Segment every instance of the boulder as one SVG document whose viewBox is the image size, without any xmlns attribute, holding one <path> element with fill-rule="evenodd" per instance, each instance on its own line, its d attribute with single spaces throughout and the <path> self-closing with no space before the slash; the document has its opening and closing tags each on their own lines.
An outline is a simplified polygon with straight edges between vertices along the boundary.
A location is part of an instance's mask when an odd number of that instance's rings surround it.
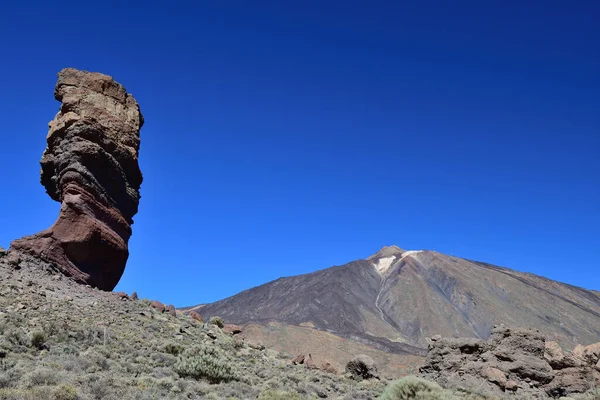
<svg viewBox="0 0 600 400">
<path fill-rule="evenodd" d="M 507 381 L 508 381 L 504 372 L 496 368 L 488 366 L 482 369 L 481 375 L 489 381 L 496 384 L 502 388 L 505 388 Z"/>
<path fill-rule="evenodd" d="M 308 358 L 306 358 L 304 363 L 306 368 L 309 369 L 318 369 L 318 368 L 315 362 L 313 361 L 312 356 L 313 355 L 309 354 Z"/>
<path fill-rule="evenodd" d="M 198 312 L 194 311 L 190 311 L 189 314 L 190 317 L 195 320 L 201 323 L 205 322 L 204 321 L 202 317 Z"/>
<path fill-rule="evenodd" d="M 175 305 L 168 305 L 170 306 L 166 307 L 166 310 L 170 315 L 175 317 L 177 315 L 176 310 L 174 306 Z"/>
<path fill-rule="evenodd" d="M 324 360 L 321 366 L 321 370 L 322 370 L 325 372 L 333 374 L 338 374 L 338 372 L 336 368 L 329 362 Z"/>
<path fill-rule="evenodd" d="M 572 394 L 584 393 L 587 391 L 600 385 L 600 375 L 591 368 L 589 367 L 581 367 L 577 368 L 567 368 L 556 371 L 554 379 L 545 387 L 546 391 L 549 395 L 554 397 L 571 395 Z"/>
<path fill-rule="evenodd" d="M 143 179 L 138 164 L 139 134 L 144 121 L 137 102 L 123 87 L 107 75 L 68 68 L 59 72 L 54 94 L 55 98 L 62 103 L 59 111 L 49 125 L 46 148 L 41 159 L 41 182 L 52 199 L 61 203 L 58 219 L 50 228 L 37 234 L 19 239 L 11 243 L 11 249 L 20 252 L 24 252 L 54 264 L 66 275 L 81 283 L 109 291 L 115 287 L 123 274 L 128 257 L 128 242 L 132 232 L 133 216 L 137 213 L 140 196 L 139 191 Z"/>
<path fill-rule="evenodd" d="M 162 313 L 166 311 L 166 309 L 165 305 L 158 301 L 154 300 L 152 302 L 151 300 L 150 306 L 156 310 Z"/>
<path fill-rule="evenodd" d="M 305 356 L 301 354 L 299 355 L 297 355 L 293 360 L 292 358 L 292 363 L 295 365 L 299 365 L 304 363 L 305 359 Z"/>
<path fill-rule="evenodd" d="M 232 324 L 225 324 L 222 329 L 224 331 L 222 332 L 228 333 L 232 335 L 236 335 L 242 333 L 242 328 L 236 325 Z"/>
<path fill-rule="evenodd" d="M 122 300 L 126 300 L 130 298 L 129 297 L 125 292 L 115 292 L 114 295 L 118 298 Z"/>
<path fill-rule="evenodd" d="M 557 342 L 553 341 L 548 341 L 545 345 L 545 349 L 544 356 L 545 360 L 549 363 L 552 369 L 557 370 L 574 367 L 582 365 L 580 361 L 576 358 L 569 354 L 565 354 L 560 346 Z"/>
</svg>

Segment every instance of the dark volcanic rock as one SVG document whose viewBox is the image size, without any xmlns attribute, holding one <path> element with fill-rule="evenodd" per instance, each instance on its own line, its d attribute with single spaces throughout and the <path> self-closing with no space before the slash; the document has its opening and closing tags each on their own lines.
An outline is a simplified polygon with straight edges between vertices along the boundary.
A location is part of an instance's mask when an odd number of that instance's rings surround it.
<svg viewBox="0 0 600 400">
<path fill-rule="evenodd" d="M 59 73 L 54 95 L 62 104 L 59 112 L 49 126 L 46 149 L 41 160 L 41 182 L 52 199 L 61 202 L 59 217 L 52 227 L 35 235 L 22 238 L 11 243 L 11 249 L 31 254 L 57 265 L 62 272 L 80 282 L 105 290 L 112 290 L 121 278 L 128 258 L 128 241 L 131 235 L 132 218 L 137 213 L 140 196 L 139 192 L 142 176 L 138 165 L 139 133 L 144 121 L 137 102 L 122 86 L 106 75 L 67 68 Z"/>
</svg>

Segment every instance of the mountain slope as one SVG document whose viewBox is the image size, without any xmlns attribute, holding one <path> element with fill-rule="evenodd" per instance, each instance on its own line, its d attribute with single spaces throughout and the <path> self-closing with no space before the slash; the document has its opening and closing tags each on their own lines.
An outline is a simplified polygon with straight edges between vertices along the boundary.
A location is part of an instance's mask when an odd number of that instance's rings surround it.
<svg viewBox="0 0 600 400">
<path fill-rule="evenodd" d="M 304 326 L 331 333 L 387 352 L 422 355 L 427 345 L 427 337 L 437 334 L 445 336 L 487 338 L 495 324 L 504 323 L 511 326 L 527 326 L 539 329 L 552 340 L 557 341 L 568 349 L 579 343 L 587 344 L 600 341 L 600 294 L 530 274 L 428 251 L 406 251 L 394 246 L 384 248 L 369 258 L 303 275 L 278 279 L 215 303 L 194 307 L 205 316 L 219 315 L 228 321 L 239 324 L 268 324 L 271 320 L 292 326 Z"/>
</svg>

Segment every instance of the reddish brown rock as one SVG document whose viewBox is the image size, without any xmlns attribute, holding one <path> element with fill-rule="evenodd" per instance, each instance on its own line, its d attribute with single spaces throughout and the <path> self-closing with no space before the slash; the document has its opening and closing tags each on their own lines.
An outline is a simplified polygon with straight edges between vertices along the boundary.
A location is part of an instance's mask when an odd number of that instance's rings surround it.
<svg viewBox="0 0 600 400">
<path fill-rule="evenodd" d="M 305 359 L 305 356 L 301 354 L 299 355 L 297 355 L 293 360 L 292 358 L 292 363 L 295 365 L 299 365 L 304 363 Z"/>
<path fill-rule="evenodd" d="M 73 277 L 77 281 L 104 290 L 112 290 L 121 278 L 128 258 L 128 241 L 132 232 L 133 216 L 137 213 L 140 196 L 139 191 L 142 180 L 142 175 L 138 166 L 139 132 L 143 124 L 143 119 L 136 101 L 122 86 L 106 75 L 67 68 L 59 73 L 54 95 L 62 104 L 59 112 L 49 126 L 47 145 L 41 161 L 41 182 L 52 199 L 62 203 L 57 221 L 50 228 L 35 235 L 22 238 L 11 243 L 11 249 L 21 252 L 25 252 L 55 264 L 65 275 Z"/>
<path fill-rule="evenodd" d="M 189 314 L 191 318 L 201 323 L 205 322 L 204 321 L 201 315 L 195 311 L 190 311 Z"/>
<path fill-rule="evenodd" d="M 137 292 L 133 292 L 131 296 L 129 297 L 133 300 L 138 300 L 138 296 Z"/>
<path fill-rule="evenodd" d="M 166 309 L 165 305 L 158 301 L 154 300 L 155 301 L 151 301 L 150 306 L 160 312 L 162 312 L 161 313 L 166 311 Z"/>
<path fill-rule="evenodd" d="M 169 314 L 173 316 L 175 316 L 177 315 L 176 310 L 174 306 L 175 305 L 169 305 L 166 309 Z"/>
<path fill-rule="evenodd" d="M 116 297 L 122 300 L 126 300 L 130 298 L 129 297 L 125 292 L 118 292 L 114 293 Z"/>
<path fill-rule="evenodd" d="M 321 370 L 322 370 L 325 372 L 333 374 L 338 374 L 338 372 L 332 364 L 327 361 L 324 361 L 321 366 Z"/>
<path fill-rule="evenodd" d="M 318 369 L 318 368 L 316 364 L 313 360 L 311 354 L 309 354 L 308 358 L 305 359 L 304 362 L 306 368 L 309 369 Z"/>
<path fill-rule="evenodd" d="M 497 368 L 491 367 L 486 367 L 482 369 L 481 375 L 489 381 L 496 384 L 502 388 L 506 387 L 507 380 L 506 375 L 502 371 Z"/>
<path fill-rule="evenodd" d="M 222 329 L 224 331 L 222 332 L 228 333 L 232 335 L 236 335 L 242 333 L 242 331 L 241 327 L 238 326 L 233 324 L 225 324 Z"/>
</svg>

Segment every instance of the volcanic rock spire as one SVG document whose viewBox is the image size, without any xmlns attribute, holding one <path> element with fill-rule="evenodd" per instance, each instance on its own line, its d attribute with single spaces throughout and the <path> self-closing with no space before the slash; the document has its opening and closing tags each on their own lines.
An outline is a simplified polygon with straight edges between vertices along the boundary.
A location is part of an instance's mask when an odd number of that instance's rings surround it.
<svg viewBox="0 0 600 400">
<path fill-rule="evenodd" d="M 121 278 L 128 258 L 128 241 L 132 232 L 133 216 L 137 213 L 140 196 L 139 189 L 142 182 L 142 176 L 138 163 L 138 154 L 140 142 L 139 132 L 144 122 L 137 102 L 123 87 L 107 75 L 68 68 L 59 72 L 54 94 L 55 98 L 62 103 L 59 112 L 49 124 L 48 142 L 41 161 L 41 182 L 52 199 L 62 203 L 58 219 L 48 230 L 15 241 L 10 245 L 13 250 L 26 252 L 56 264 L 64 273 L 82 283 L 86 283 L 104 290 L 112 290 Z"/>
</svg>

